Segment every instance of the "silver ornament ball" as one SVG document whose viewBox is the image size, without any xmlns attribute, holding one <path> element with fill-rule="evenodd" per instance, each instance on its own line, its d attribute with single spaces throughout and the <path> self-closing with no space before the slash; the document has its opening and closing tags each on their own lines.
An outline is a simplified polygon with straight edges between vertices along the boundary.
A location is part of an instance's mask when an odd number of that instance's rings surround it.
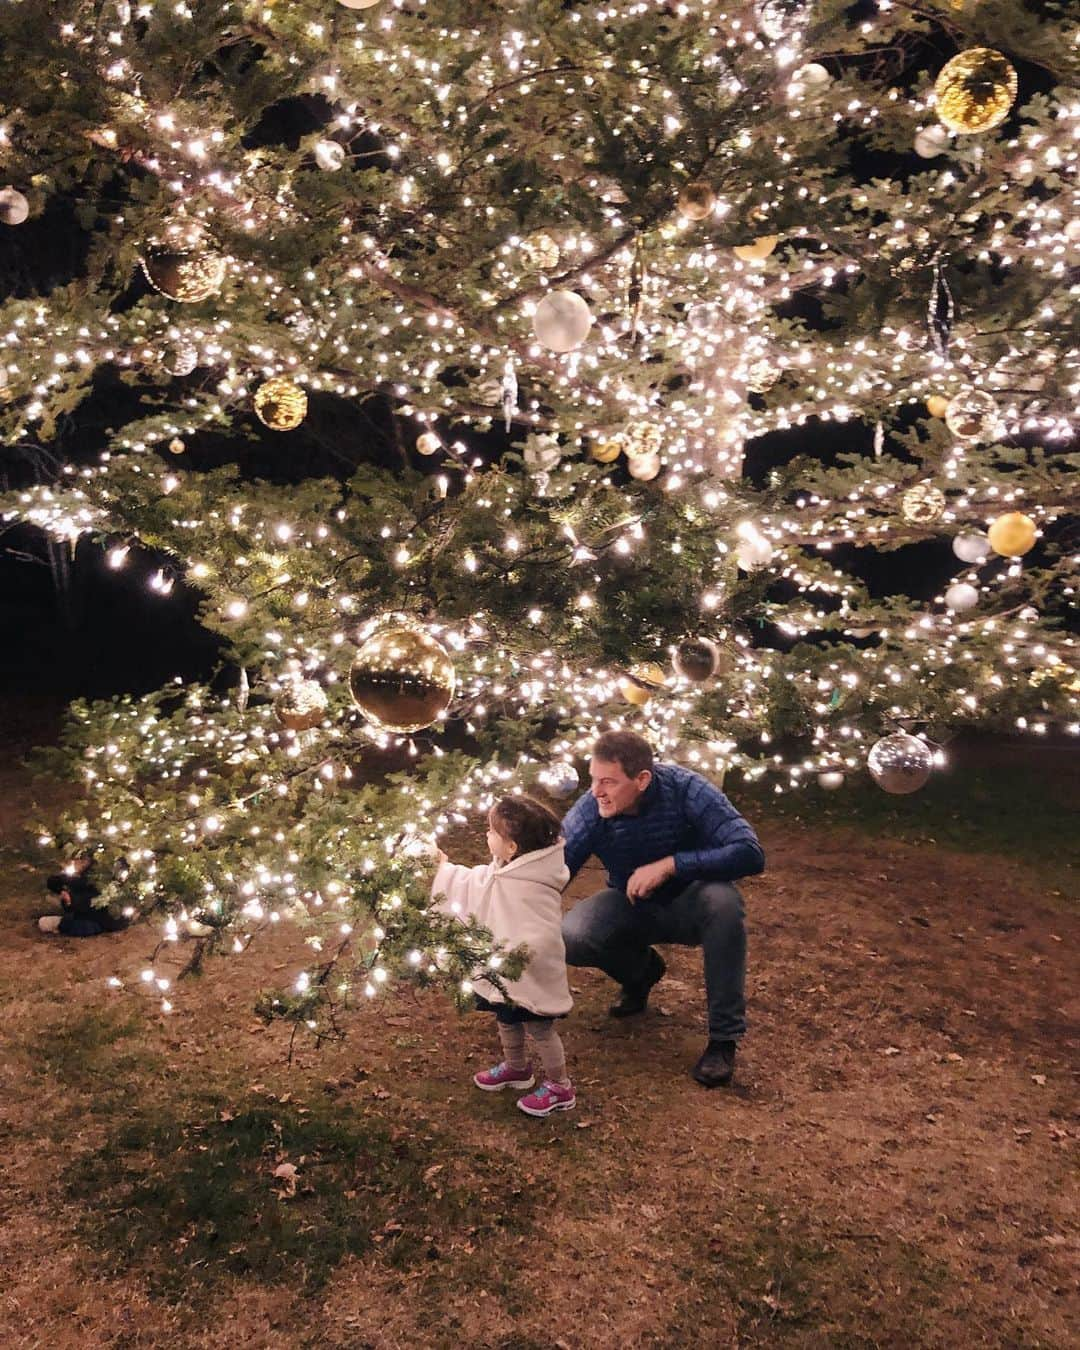
<svg viewBox="0 0 1080 1350">
<path fill-rule="evenodd" d="M 538 781 L 545 791 L 555 798 L 562 799 L 568 798 L 579 789 L 580 783 L 578 772 L 572 762 L 560 761 L 547 766 L 538 776 Z"/>
<path fill-rule="evenodd" d="M 547 295 L 538 303 L 533 319 L 533 326 L 536 339 L 541 345 L 558 354 L 568 353 L 583 345 L 594 320 L 588 305 L 579 295 L 571 291 L 556 291 Z"/>
<path fill-rule="evenodd" d="M 872 748 L 867 759 L 868 769 L 877 784 L 885 791 L 894 795 L 905 795 L 921 789 L 929 779 L 933 765 L 933 752 L 925 742 L 907 733 L 896 733 L 880 739 Z"/>
</svg>

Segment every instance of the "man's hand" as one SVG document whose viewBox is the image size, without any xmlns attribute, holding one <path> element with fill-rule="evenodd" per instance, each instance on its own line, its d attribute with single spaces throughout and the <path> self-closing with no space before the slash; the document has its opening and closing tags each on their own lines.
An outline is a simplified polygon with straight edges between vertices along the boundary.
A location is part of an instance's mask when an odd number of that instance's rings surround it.
<svg viewBox="0 0 1080 1350">
<path fill-rule="evenodd" d="M 673 855 L 638 868 L 631 874 L 627 884 L 627 895 L 631 903 L 644 899 L 669 879 L 675 875 L 675 861 Z"/>
</svg>

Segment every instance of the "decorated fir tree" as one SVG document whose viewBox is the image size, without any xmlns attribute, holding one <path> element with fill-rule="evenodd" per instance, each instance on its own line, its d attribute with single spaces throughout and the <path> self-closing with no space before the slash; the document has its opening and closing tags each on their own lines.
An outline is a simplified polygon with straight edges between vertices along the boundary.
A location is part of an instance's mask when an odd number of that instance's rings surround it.
<svg viewBox="0 0 1080 1350">
<path fill-rule="evenodd" d="M 110 442 L 2 501 L 6 520 L 103 545 L 113 566 L 141 569 L 165 606 L 178 584 L 199 591 L 202 623 L 221 636 L 226 663 L 216 682 L 73 708 L 61 755 L 85 788 L 85 806 L 54 831 L 59 843 L 101 842 L 109 902 L 153 918 L 196 964 L 205 949 L 239 949 L 279 920 L 306 922 L 316 962 L 273 1007 L 325 1031 L 341 1008 L 400 978 L 444 978 L 459 987 L 491 956 L 483 935 L 428 912 L 430 842 L 502 792 L 537 787 L 565 800 L 597 730 L 619 724 L 642 729 L 662 754 L 716 776 L 831 788 L 868 771 L 888 792 L 918 789 L 948 736 L 966 724 L 1076 728 L 1078 681 L 1066 614 L 1074 592 L 1080 247 L 1080 39 L 1064 4 L 985 0 L 565 4 L 560 0 L 327 0 L 146 4 L 24 1 L 0 7 L 0 247 L 12 258 L 33 231 L 69 229 L 86 247 L 70 275 L 44 286 L 13 265 L 0 316 L 0 413 L 10 474 L 93 401 L 110 400 Z M 884 552 L 901 561 L 871 589 L 869 559 Z"/>
</svg>

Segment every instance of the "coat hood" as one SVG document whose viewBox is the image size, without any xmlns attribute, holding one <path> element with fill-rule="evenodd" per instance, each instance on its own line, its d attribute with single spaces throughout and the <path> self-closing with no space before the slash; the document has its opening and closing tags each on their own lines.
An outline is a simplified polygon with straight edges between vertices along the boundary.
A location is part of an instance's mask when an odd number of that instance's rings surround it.
<svg viewBox="0 0 1080 1350">
<path fill-rule="evenodd" d="M 569 882 L 569 871 L 565 863 L 564 844 L 561 838 L 553 845 L 524 854 L 497 868 L 495 875 L 500 879 L 504 878 L 537 883 L 553 887 L 561 892 Z"/>
</svg>

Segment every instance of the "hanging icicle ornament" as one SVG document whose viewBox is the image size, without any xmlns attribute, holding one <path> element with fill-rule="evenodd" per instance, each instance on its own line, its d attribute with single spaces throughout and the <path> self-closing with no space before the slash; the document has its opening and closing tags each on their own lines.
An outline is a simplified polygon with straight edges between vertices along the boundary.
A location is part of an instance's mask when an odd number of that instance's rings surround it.
<svg viewBox="0 0 1080 1350">
<path fill-rule="evenodd" d="M 506 433 L 510 431 L 514 415 L 517 411 L 518 391 L 518 383 L 513 358 L 508 358 L 505 365 L 501 385 L 501 399 Z"/>
<path fill-rule="evenodd" d="M 932 282 L 927 311 L 927 325 L 931 346 L 936 355 L 945 360 L 948 356 L 948 349 L 955 313 L 955 305 L 949 282 L 943 271 L 941 254 L 935 253 L 932 263 Z"/>
<path fill-rule="evenodd" d="M 883 453 L 885 435 L 883 422 L 879 419 L 875 424 L 873 444 L 873 451 L 875 458 L 880 459 Z"/>
</svg>

